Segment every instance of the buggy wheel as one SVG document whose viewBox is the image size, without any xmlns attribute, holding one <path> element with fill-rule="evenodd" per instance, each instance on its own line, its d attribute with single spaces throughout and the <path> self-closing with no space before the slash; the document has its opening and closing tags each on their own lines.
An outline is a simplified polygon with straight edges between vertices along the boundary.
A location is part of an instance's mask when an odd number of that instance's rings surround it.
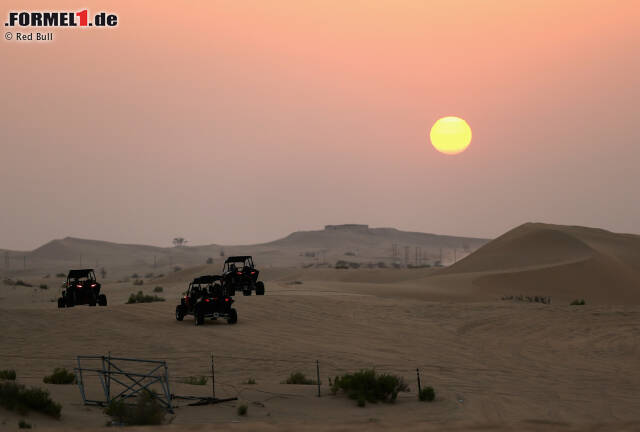
<svg viewBox="0 0 640 432">
<path fill-rule="evenodd" d="M 176 306 L 176 320 L 179 321 L 183 321 L 184 317 L 185 316 L 184 311 L 181 305 L 177 305 L 179 306 Z"/>
<path fill-rule="evenodd" d="M 227 319 L 228 324 L 236 324 L 238 320 L 238 317 L 236 309 L 232 308 L 233 309 L 230 309 L 229 317 Z"/>
<path fill-rule="evenodd" d="M 72 297 L 70 296 L 66 296 L 65 299 L 65 303 L 66 307 L 72 307 L 74 306 L 74 302 Z"/>
<path fill-rule="evenodd" d="M 255 287 L 256 295 L 264 295 L 265 293 L 265 287 L 263 282 L 262 281 L 258 281 L 256 284 L 256 289 Z"/>
<path fill-rule="evenodd" d="M 88 301 L 89 306 L 94 307 L 97 305 L 96 299 L 92 293 L 89 298 L 89 303 Z"/>
<path fill-rule="evenodd" d="M 98 297 L 98 304 L 101 306 L 107 306 L 107 299 L 106 295 L 102 294 L 101 293 Z"/>
<path fill-rule="evenodd" d="M 65 307 L 65 303 L 64 298 L 60 297 L 59 299 L 58 297 L 58 308 L 63 308 Z"/>
</svg>

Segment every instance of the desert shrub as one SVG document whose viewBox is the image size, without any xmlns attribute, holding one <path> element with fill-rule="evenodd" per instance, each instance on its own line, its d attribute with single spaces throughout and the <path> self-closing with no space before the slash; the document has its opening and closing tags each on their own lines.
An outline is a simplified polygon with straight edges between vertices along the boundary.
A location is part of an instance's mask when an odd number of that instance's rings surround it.
<svg viewBox="0 0 640 432">
<path fill-rule="evenodd" d="M 425 401 L 432 402 L 435 398 L 435 391 L 431 385 L 420 390 L 419 396 L 419 400 L 421 401 Z"/>
<path fill-rule="evenodd" d="M 245 416 L 247 413 L 248 409 L 248 405 L 246 404 L 242 404 L 238 406 L 237 410 L 237 414 L 241 416 Z"/>
<path fill-rule="evenodd" d="M 350 252 L 345 252 L 344 255 L 347 256 L 356 256 L 356 253 L 354 252 L 348 251 Z"/>
<path fill-rule="evenodd" d="M 161 302 L 165 301 L 165 299 L 156 295 L 147 295 L 142 292 L 143 291 L 139 291 L 135 294 L 131 293 L 127 303 L 128 304 L 140 303 Z"/>
<path fill-rule="evenodd" d="M 576 299 L 571 302 L 570 305 L 585 305 L 586 303 L 584 299 Z"/>
<path fill-rule="evenodd" d="M 58 273 L 57 272 L 56 277 L 61 278 L 66 278 L 67 275 L 64 273 Z"/>
<path fill-rule="evenodd" d="M 154 292 L 158 293 L 163 292 L 163 287 L 161 286 L 157 286 L 153 289 L 153 293 Z"/>
<path fill-rule="evenodd" d="M 162 424 L 166 413 L 162 405 L 158 402 L 155 393 L 145 390 L 136 398 L 136 403 L 132 405 L 127 404 L 122 400 L 113 400 L 105 410 L 105 414 L 111 417 L 113 421 L 123 424 L 132 426 L 139 425 L 158 425 Z"/>
<path fill-rule="evenodd" d="M 136 273 L 133 273 L 131 276 L 132 279 L 138 279 L 139 277 L 140 276 Z"/>
<path fill-rule="evenodd" d="M 149 279 L 154 277 L 154 273 L 150 272 L 151 273 L 146 273 L 145 276 L 145 278 Z"/>
<path fill-rule="evenodd" d="M 173 269 L 174 272 L 178 272 L 182 270 L 182 267 L 180 266 L 174 266 Z"/>
<path fill-rule="evenodd" d="M 10 380 L 14 381 L 16 378 L 16 374 L 15 370 L 0 370 L 0 380 Z"/>
<path fill-rule="evenodd" d="M 24 281 L 19 279 L 19 280 L 16 281 L 14 285 L 17 286 L 32 287 L 33 285 Z"/>
<path fill-rule="evenodd" d="M 295 372 L 290 374 L 290 376 L 286 379 L 285 383 L 287 384 L 304 385 L 313 385 L 318 383 L 315 380 L 308 378 L 301 372 Z"/>
<path fill-rule="evenodd" d="M 208 381 L 208 378 L 204 376 L 190 376 L 182 379 L 180 382 L 191 385 L 206 385 Z"/>
<path fill-rule="evenodd" d="M 255 385 L 256 383 L 256 382 L 255 378 L 252 377 L 248 379 L 246 383 L 247 384 L 251 385 Z"/>
<path fill-rule="evenodd" d="M 20 420 L 18 423 L 19 430 L 20 429 L 31 429 L 32 427 L 32 425 L 28 423 L 24 420 Z"/>
<path fill-rule="evenodd" d="M 48 285 L 46 284 L 40 284 L 39 287 L 41 289 L 46 290 L 48 289 Z"/>
<path fill-rule="evenodd" d="M 214 261 L 212 257 L 208 257 L 206 260 L 206 264 L 213 264 Z"/>
<path fill-rule="evenodd" d="M 338 261 L 337 261 L 335 265 L 335 269 L 348 269 L 349 267 L 348 263 L 346 261 L 340 260 Z"/>
<path fill-rule="evenodd" d="M 358 406 L 364 406 L 364 402 L 377 403 L 378 401 L 389 402 L 394 402 L 399 392 L 404 391 L 408 391 L 408 387 L 404 382 L 402 378 L 391 374 L 377 374 L 374 369 L 364 369 L 357 372 L 335 377 L 332 384 L 331 389 L 333 395 L 342 390 L 349 398 L 358 401 Z"/>
<path fill-rule="evenodd" d="M 48 391 L 32 387 L 28 388 L 23 385 L 10 381 L 0 382 L 0 405 L 9 410 L 25 414 L 31 410 L 40 412 L 44 414 L 59 419 L 62 408 L 60 404 L 53 402 L 50 398 Z"/>
<path fill-rule="evenodd" d="M 144 284 L 144 281 L 141 279 L 137 279 L 133 281 L 133 285 L 136 286 L 140 286 Z"/>
<path fill-rule="evenodd" d="M 74 373 L 68 371 L 64 368 L 55 368 L 52 374 L 43 378 L 43 382 L 49 384 L 72 384 L 76 382 L 76 378 Z"/>
</svg>

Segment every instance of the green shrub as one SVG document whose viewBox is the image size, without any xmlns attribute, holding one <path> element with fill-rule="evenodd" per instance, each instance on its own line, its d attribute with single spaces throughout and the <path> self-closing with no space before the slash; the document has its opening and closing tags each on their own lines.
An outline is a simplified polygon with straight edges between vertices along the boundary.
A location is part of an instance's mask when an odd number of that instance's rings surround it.
<svg viewBox="0 0 640 432">
<path fill-rule="evenodd" d="M 72 384 L 76 382 L 76 378 L 74 373 L 68 371 L 64 368 L 55 368 L 52 374 L 43 378 L 43 382 L 49 384 Z"/>
<path fill-rule="evenodd" d="M 155 393 L 145 390 L 138 395 L 135 405 L 126 404 L 123 400 L 113 400 L 105 410 L 105 414 L 111 417 L 113 421 L 127 425 L 133 426 L 138 425 L 159 425 L 163 423 L 166 413 L 163 407 L 157 400 Z"/>
<path fill-rule="evenodd" d="M 419 394 L 419 400 L 421 401 L 425 401 L 432 402 L 435 398 L 435 390 L 431 387 L 429 386 L 422 389 L 421 390 Z"/>
<path fill-rule="evenodd" d="M 15 370 L 0 370 L 0 380 L 10 380 L 14 381 L 16 378 L 16 374 Z"/>
<path fill-rule="evenodd" d="M 143 303 L 158 302 L 162 302 L 166 300 L 156 295 L 145 295 L 141 290 L 136 294 L 131 294 L 126 304 Z"/>
<path fill-rule="evenodd" d="M 163 292 L 163 287 L 161 286 L 157 286 L 153 289 L 153 293 L 154 292 L 158 293 Z"/>
<path fill-rule="evenodd" d="M 138 279 L 139 277 L 140 276 L 136 273 L 133 273 L 131 276 L 132 279 Z"/>
<path fill-rule="evenodd" d="M 31 424 L 30 424 L 23 420 L 20 420 L 18 424 L 18 427 L 21 429 L 30 429 L 32 428 Z"/>
<path fill-rule="evenodd" d="M 136 286 L 140 286 L 144 284 L 144 281 L 141 279 L 137 279 L 133 281 L 133 285 Z"/>
<path fill-rule="evenodd" d="M 208 381 L 208 378 L 204 376 L 190 376 L 181 380 L 181 382 L 186 384 L 193 385 L 206 385 Z"/>
<path fill-rule="evenodd" d="M 145 278 L 150 279 L 154 277 L 154 273 L 150 272 L 151 273 L 146 273 L 145 276 Z"/>
<path fill-rule="evenodd" d="M 576 299 L 571 302 L 570 305 L 585 305 L 586 303 L 584 299 Z"/>
<path fill-rule="evenodd" d="M 305 385 L 313 385 L 318 383 L 315 380 L 307 378 L 302 372 L 294 372 L 296 373 L 291 373 L 291 375 L 287 378 L 285 382 L 286 384 Z"/>
<path fill-rule="evenodd" d="M 22 280 L 17 280 L 14 285 L 17 286 L 32 287 L 33 285 Z"/>
<path fill-rule="evenodd" d="M 58 273 L 57 272 L 56 277 L 61 278 L 66 278 L 67 275 L 64 273 Z"/>
<path fill-rule="evenodd" d="M 256 382 L 255 378 L 252 377 L 247 380 L 246 384 L 251 385 L 255 385 L 256 383 Z"/>
<path fill-rule="evenodd" d="M 21 414 L 25 414 L 30 410 L 34 410 L 55 418 L 60 418 L 60 414 L 62 408 L 60 404 L 54 402 L 50 399 L 48 391 L 33 387 L 27 388 L 23 385 L 10 381 L 5 382 L 0 382 L 0 405 L 11 411 L 16 411 Z"/>
<path fill-rule="evenodd" d="M 46 290 L 48 289 L 48 285 L 46 284 L 40 284 L 39 287 L 41 289 Z"/>
<path fill-rule="evenodd" d="M 247 416 L 248 406 L 247 404 L 242 404 L 238 406 L 237 410 L 237 414 L 240 416 Z"/>
<path fill-rule="evenodd" d="M 377 374 L 375 370 L 371 369 L 365 369 L 358 372 L 335 377 L 332 384 L 331 390 L 334 395 L 339 391 L 343 392 L 350 398 L 357 401 L 359 406 L 363 406 L 364 402 L 377 403 L 378 401 L 389 402 L 394 402 L 399 392 L 404 391 L 408 391 L 408 387 L 404 382 L 402 378 L 394 375 L 386 374 Z"/>
</svg>

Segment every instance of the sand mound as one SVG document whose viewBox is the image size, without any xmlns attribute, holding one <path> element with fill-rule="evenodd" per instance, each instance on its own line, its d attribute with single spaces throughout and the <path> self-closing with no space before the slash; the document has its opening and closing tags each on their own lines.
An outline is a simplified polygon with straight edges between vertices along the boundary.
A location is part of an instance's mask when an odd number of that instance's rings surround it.
<svg viewBox="0 0 640 432">
<path fill-rule="evenodd" d="M 613 233 L 600 229 L 529 223 L 508 232 L 454 265 L 438 272 L 438 275 L 458 275 L 469 274 L 474 286 L 481 288 L 486 294 L 504 294 L 546 295 L 561 299 L 583 298 L 600 303 L 640 303 L 640 236 Z"/>
</svg>

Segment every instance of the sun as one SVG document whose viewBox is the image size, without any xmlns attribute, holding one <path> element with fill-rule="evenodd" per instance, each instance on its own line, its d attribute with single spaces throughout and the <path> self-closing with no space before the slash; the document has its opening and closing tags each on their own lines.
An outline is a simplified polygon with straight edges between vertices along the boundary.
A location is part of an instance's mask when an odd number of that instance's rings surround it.
<svg viewBox="0 0 640 432">
<path fill-rule="evenodd" d="M 471 141 L 472 135 L 471 129 L 466 121 L 458 117 L 451 116 L 441 118 L 435 122 L 431 129 L 430 134 L 431 142 L 435 149 L 442 153 L 449 155 L 453 155 L 458 154 L 467 149 Z"/>
</svg>

